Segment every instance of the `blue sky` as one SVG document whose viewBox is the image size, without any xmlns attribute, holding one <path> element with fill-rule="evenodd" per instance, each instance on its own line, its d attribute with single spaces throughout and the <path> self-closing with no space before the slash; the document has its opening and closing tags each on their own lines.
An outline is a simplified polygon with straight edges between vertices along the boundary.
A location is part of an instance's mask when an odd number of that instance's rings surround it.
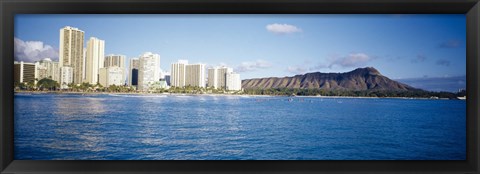
<svg viewBox="0 0 480 174">
<path fill-rule="evenodd" d="M 122 54 L 127 56 L 127 60 L 148 51 L 161 55 L 161 68 L 170 72 L 170 64 L 180 59 L 187 59 L 191 63 L 204 63 L 208 66 L 227 65 L 240 73 L 242 79 L 276 76 L 280 77 L 311 72 L 346 72 L 356 68 L 369 66 L 377 68 L 382 74 L 393 79 L 465 76 L 466 70 L 466 23 L 464 14 L 452 15 L 440 15 L 19 15 L 15 16 L 16 60 L 33 61 L 47 56 L 58 60 L 59 29 L 65 26 L 73 26 L 85 31 L 85 40 L 92 36 L 105 40 L 106 54 Z"/>
</svg>

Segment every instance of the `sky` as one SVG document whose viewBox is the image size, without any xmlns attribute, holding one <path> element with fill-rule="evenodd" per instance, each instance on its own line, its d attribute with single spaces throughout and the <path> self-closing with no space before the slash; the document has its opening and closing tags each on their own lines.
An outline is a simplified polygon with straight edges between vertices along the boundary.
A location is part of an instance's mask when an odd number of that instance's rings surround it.
<svg viewBox="0 0 480 174">
<path fill-rule="evenodd" d="M 346 72 L 361 67 L 374 67 L 384 75 L 392 79 L 408 79 L 466 77 L 466 19 L 464 14 L 407 15 L 403 14 L 356 15 L 329 15 L 325 14 L 309 15 L 292 14 L 286 15 L 172 15 L 161 14 L 155 15 L 103 15 L 24 14 L 15 16 L 15 59 L 31 62 L 47 57 L 58 61 L 59 29 L 67 25 L 85 31 L 85 45 L 89 37 L 96 37 L 105 41 L 105 54 L 121 54 L 127 57 L 127 67 L 130 58 L 136 57 L 145 52 L 152 52 L 161 55 L 161 70 L 170 71 L 170 64 L 184 58 L 191 63 L 204 63 L 208 67 L 225 65 L 240 73 L 242 79 L 269 77 L 281 77 L 312 72 Z"/>
</svg>

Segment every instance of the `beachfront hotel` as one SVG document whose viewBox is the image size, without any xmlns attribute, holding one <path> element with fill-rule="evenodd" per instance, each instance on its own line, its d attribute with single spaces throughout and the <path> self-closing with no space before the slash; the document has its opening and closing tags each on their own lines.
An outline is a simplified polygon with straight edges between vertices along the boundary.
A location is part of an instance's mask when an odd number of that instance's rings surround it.
<svg viewBox="0 0 480 174">
<path fill-rule="evenodd" d="M 31 82 L 35 82 L 35 80 L 38 76 L 36 69 L 36 64 L 32 63 L 26 63 L 22 61 L 18 62 L 15 61 L 14 64 L 14 82 L 18 83 Z"/>
<path fill-rule="evenodd" d="M 186 86 L 199 87 L 205 87 L 205 64 L 187 64 L 185 70 L 185 84 Z"/>
<path fill-rule="evenodd" d="M 112 67 L 108 67 L 100 68 L 99 71 L 99 82 L 102 86 L 107 87 L 114 85 L 119 86 L 124 85 L 124 80 L 123 82 L 124 74 L 123 68 L 115 66 L 110 66 Z"/>
<path fill-rule="evenodd" d="M 125 57 L 124 55 L 120 55 L 110 54 L 106 56 L 105 57 L 104 67 L 117 67 L 121 68 L 122 72 L 122 81 L 124 84 L 126 80 L 125 69 Z"/>
<path fill-rule="evenodd" d="M 185 80 L 186 76 L 185 71 L 186 65 L 188 65 L 188 61 L 186 60 L 179 60 L 178 62 L 174 63 L 171 64 L 171 86 L 178 87 L 184 87 L 185 85 Z"/>
<path fill-rule="evenodd" d="M 233 72 L 226 74 L 226 90 L 231 91 L 236 91 L 241 90 L 241 83 L 240 74 Z"/>
<path fill-rule="evenodd" d="M 98 83 L 99 81 L 99 70 L 104 67 L 104 59 L 105 45 L 105 41 L 94 37 L 91 37 L 87 43 L 86 55 L 85 66 L 86 66 L 85 70 L 85 78 L 84 82 L 86 82 L 94 85 Z"/>
<path fill-rule="evenodd" d="M 60 67 L 60 88 L 63 89 L 69 89 L 68 84 L 73 83 L 73 68 L 71 67 L 66 66 L 64 67 Z"/>
<path fill-rule="evenodd" d="M 71 75 L 74 83 L 78 83 L 76 84 L 82 83 L 84 70 L 84 47 L 83 49 L 84 41 L 84 31 L 80 30 L 76 28 L 68 26 L 60 29 L 59 55 L 59 67 L 72 67 L 71 71 L 64 68 L 62 69 L 69 72 L 67 73 L 72 73 Z M 68 72 L 61 72 L 62 75 Z M 63 82 L 68 82 L 65 78 Z"/>
<path fill-rule="evenodd" d="M 212 87 L 216 89 L 219 88 L 218 83 L 218 73 L 217 75 L 218 68 L 210 68 L 206 71 L 208 71 L 208 75 L 207 84 L 208 87 Z"/>
<path fill-rule="evenodd" d="M 143 91 L 148 91 L 150 87 L 150 86 L 154 84 L 154 82 L 159 81 L 160 71 L 160 55 L 151 53 L 152 52 L 147 52 L 139 56 L 139 60 L 138 81 L 138 90 Z"/>
</svg>

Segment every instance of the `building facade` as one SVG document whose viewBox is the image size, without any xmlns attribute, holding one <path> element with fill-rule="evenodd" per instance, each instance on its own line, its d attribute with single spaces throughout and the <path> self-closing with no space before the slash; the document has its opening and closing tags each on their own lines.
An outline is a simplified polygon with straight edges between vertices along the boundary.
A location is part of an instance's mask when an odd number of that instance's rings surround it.
<svg viewBox="0 0 480 174">
<path fill-rule="evenodd" d="M 160 80 L 159 75 L 160 77 L 160 55 L 151 53 L 152 52 L 147 52 L 145 53 L 139 57 L 139 61 L 138 80 L 138 87 L 137 89 L 141 91 L 148 91 L 151 85 L 155 82 Z"/>
<path fill-rule="evenodd" d="M 185 84 L 186 86 L 199 87 L 205 87 L 205 64 L 189 64 L 185 66 Z"/>
<path fill-rule="evenodd" d="M 119 67 L 123 70 L 122 80 L 125 85 L 126 80 L 125 67 L 125 56 L 123 55 L 117 55 L 112 54 L 105 56 L 105 61 L 104 63 L 105 67 Z"/>
<path fill-rule="evenodd" d="M 125 56 L 123 55 L 117 55 L 112 54 L 105 56 L 105 61 L 104 63 L 105 67 L 111 67 L 115 66 L 123 68 L 125 68 Z"/>
<path fill-rule="evenodd" d="M 119 67 L 114 66 L 112 67 L 108 67 L 100 68 L 99 73 L 99 81 L 100 85 L 105 86 L 103 87 L 108 87 L 112 85 L 114 85 L 119 86 L 124 85 L 123 76 L 123 69 Z"/>
<path fill-rule="evenodd" d="M 40 80 L 44 78 L 48 78 L 53 80 L 59 82 L 60 78 L 60 73 L 59 62 L 52 61 L 50 58 L 45 58 L 41 60 L 37 62 L 36 61 L 38 79 Z"/>
<path fill-rule="evenodd" d="M 212 87 L 216 89 L 219 87 L 218 84 L 218 75 L 217 70 L 219 69 L 215 68 L 209 68 L 208 71 L 208 79 L 207 83 L 208 87 Z"/>
<path fill-rule="evenodd" d="M 137 86 L 138 84 L 138 77 L 139 63 L 139 59 L 137 58 L 131 58 L 130 60 L 128 76 L 128 85 L 131 86 Z"/>
<path fill-rule="evenodd" d="M 217 69 L 217 84 L 218 88 L 222 89 L 226 89 L 226 75 L 233 72 L 233 69 L 228 67 L 221 67 Z"/>
<path fill-rule="evenodd" d="M 77 84 L 82 83 L 83 79 L 84 69 L 84 47 L 83 49 L 84 41 L 84 31 L 80 30 L 76 28 L 68 26 L 60 29 L 59 55 L 59 67 L 71 67 L 73 72 L 73 82 Z"/>
<path fill-rule="evenodd" d="M 26 63 L 22 61 L 20 62 L 14 62 L 14 82 L 17 83 L 25 83 L 32 82 L 36 83 L 36 79 L 38 78 L 38 71 L 36 70 L 37 68 L 35 63 Z"/>
<path fill-rule="evenodd" d="M 104 61 L 105 43 L 104 41 L 94 37 L 91 37 L 87 43 L 86 56 L 86 65 L 85 82 L 92 84 L 97 84 L 99 81 L 99 70 L 104 67 Z"/>
<path fill-rule="evenodd" d="M 226 90 L 231 91 L 237 91 L 241 90 L 241 83 L 240 74 L 232 72 L 226 74 Z"/>
<path fill-rule="evenodd" d="M 64 67 L 60 67 L 60 88 L 62 89 L 66 89 L 68 88 L 68 84 L 73 83 L 73 68 L 71 67 L 66 66 Z"/>
<path fill-rule="evenodd" d="M 171 86 L 178 87 L 184 87 L 186 82 L 185 76 L 186 66 L 187 64 L 188 66 L 188 61 L 186 60 L 179 60 L 178 62 L 171 64 Z"/>
</svg>

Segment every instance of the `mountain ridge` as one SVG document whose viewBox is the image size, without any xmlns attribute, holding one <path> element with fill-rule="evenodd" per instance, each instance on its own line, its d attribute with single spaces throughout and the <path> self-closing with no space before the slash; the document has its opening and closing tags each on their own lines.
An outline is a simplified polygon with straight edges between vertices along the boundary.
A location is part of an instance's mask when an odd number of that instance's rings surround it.
<svg viewBox="0 0 480 174">
<path fill-rule="evenodd" d="M 363 68 L 358 68 L 349 72 L 337 73 L 328 73 L 314 72 L 287 77 L 272 77 L 248 79 L 242 80 L 242 89 L 258 89 L 281 88 L 315 89 L 336 90 L 352 90 L 356 91 L 361 90 L 379 90 L 402 91 L 412 91 L 421 90 L 396 81 L 382 75 L 378 70 L 373 67 L 367 67 Z"/>
</svg>

